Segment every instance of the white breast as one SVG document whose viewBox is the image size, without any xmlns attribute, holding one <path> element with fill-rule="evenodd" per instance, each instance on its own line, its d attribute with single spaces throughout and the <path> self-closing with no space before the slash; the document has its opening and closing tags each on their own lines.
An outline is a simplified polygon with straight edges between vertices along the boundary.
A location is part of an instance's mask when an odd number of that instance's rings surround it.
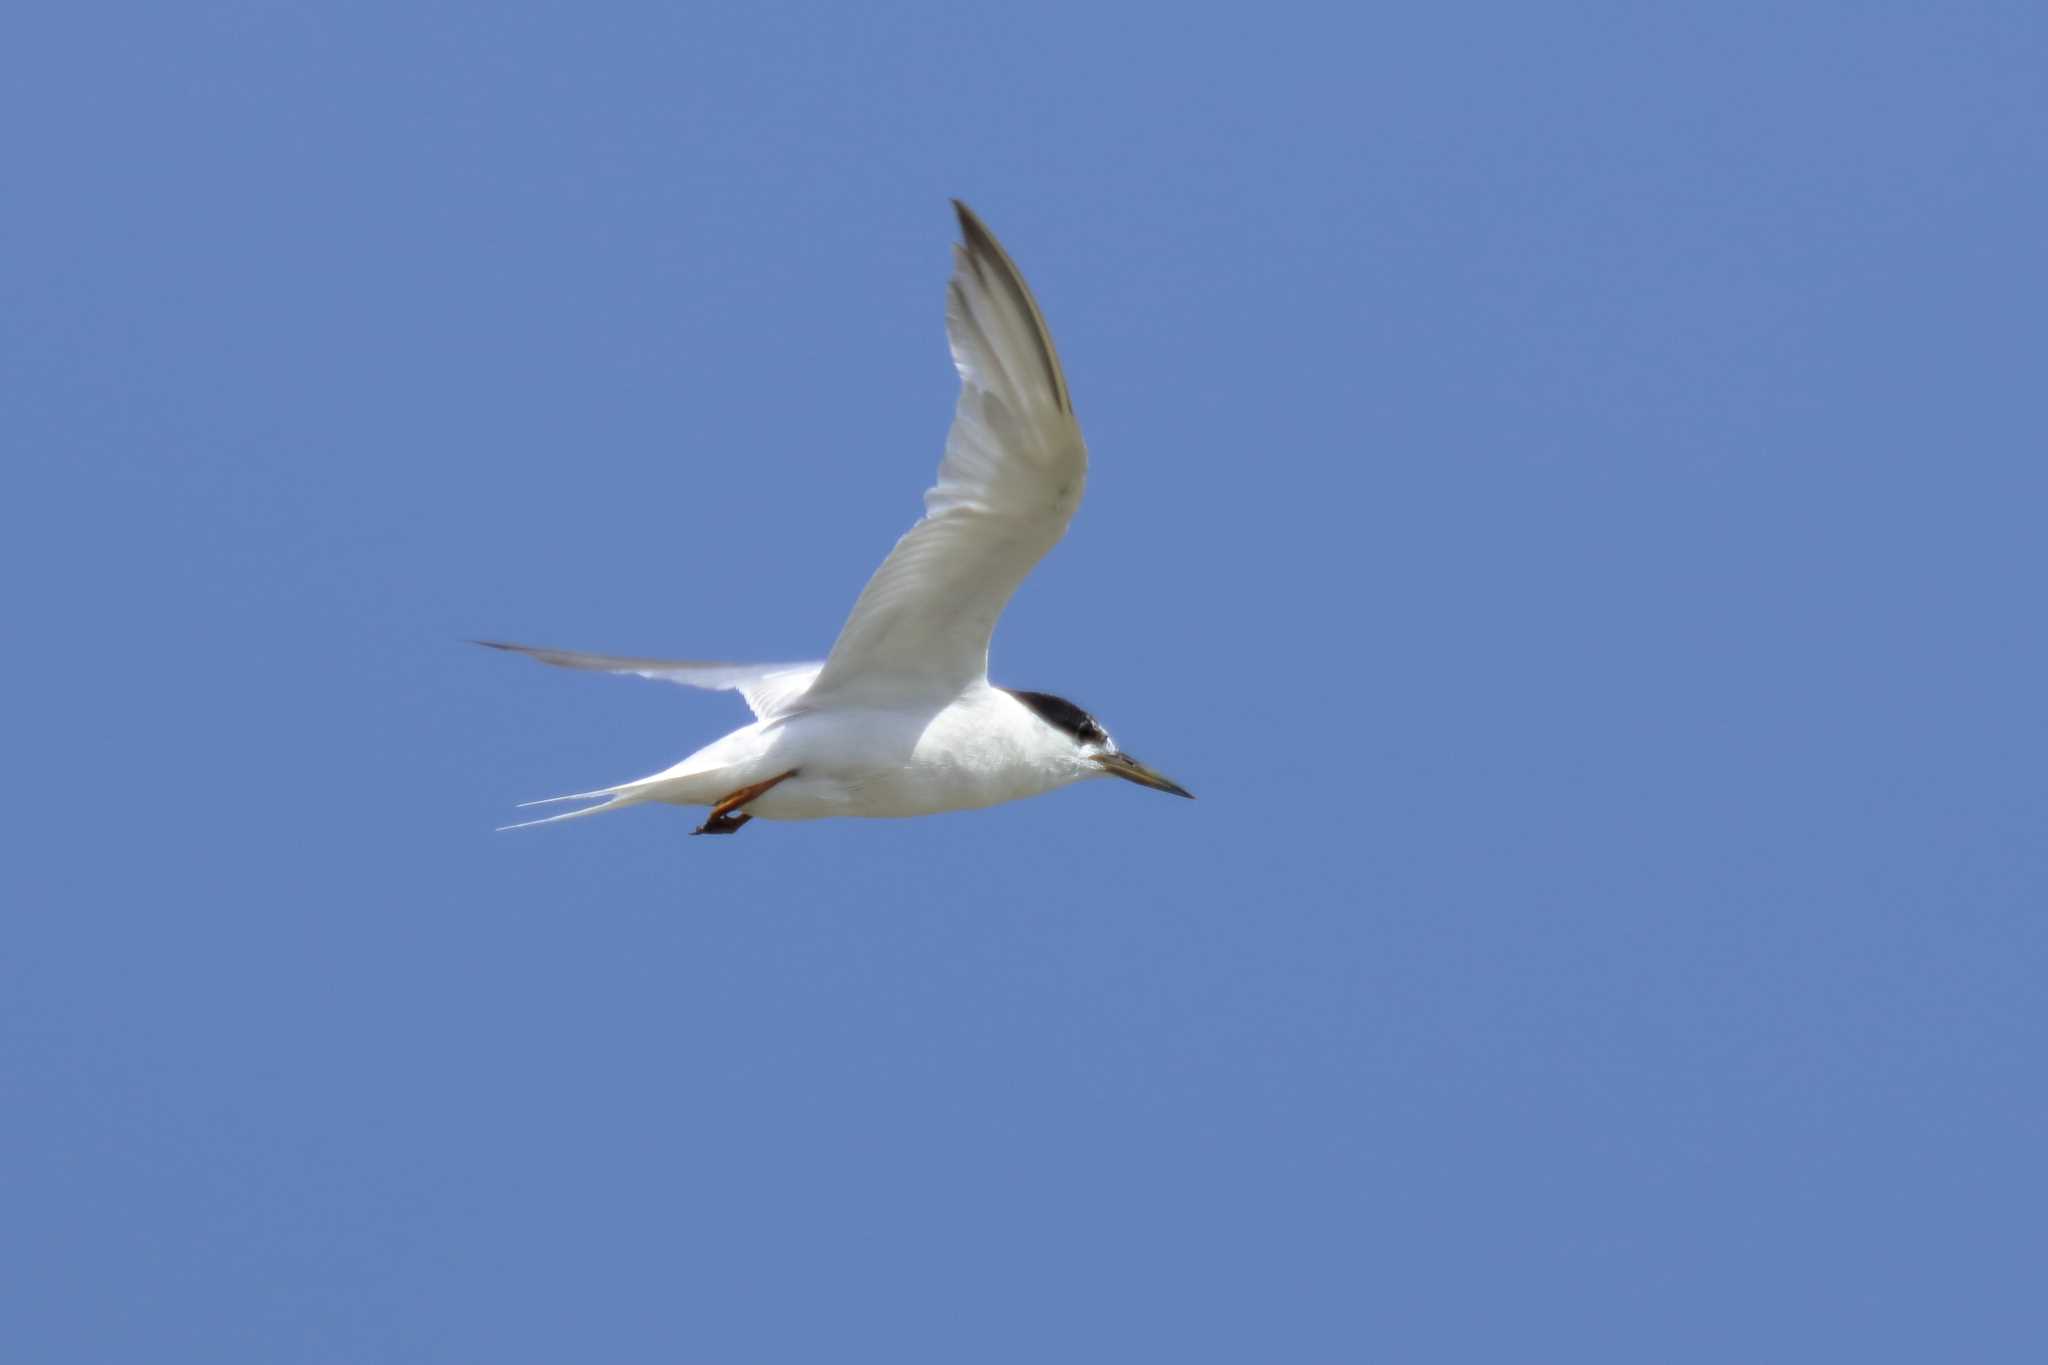
<svg viewBox="0 0 2048 1365">
<path fill-rule="evenodd" d="M 1047 792 L 1085 776 L 1066 737 L 1048 727 L 1006 692 L 982 685 L 937 712 L 874 709 L 818 711 L 784 721 L 764 758 L 770 766 L 798 769 L 798 776 L 776 787 L 748 808 L 760 818 L 796 820 L 835 816 L 904 817 L 979 808 Z"/>
</svg>

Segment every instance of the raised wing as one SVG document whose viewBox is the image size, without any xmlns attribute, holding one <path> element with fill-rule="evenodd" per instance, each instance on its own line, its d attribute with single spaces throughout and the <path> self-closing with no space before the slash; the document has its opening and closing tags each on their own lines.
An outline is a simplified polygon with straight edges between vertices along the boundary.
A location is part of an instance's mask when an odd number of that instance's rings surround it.
<svg viewBox="0 0 2048 1365">
<path fill-rule="evenodd" d="M 1088 459 L 1052 340 L 1026 283 L 994 236 L 964 204 L 954 201 L 964 241 L 956 247 L 947 311 L 948 336 L 962 388 L 936 483 L 925 495 L 926 515 L 901 540 L 866 585 L 816 681 L 812 694 L 945 697 L 986 676 L 988 647 L 996 621 L 1022 579 L 1064 533 L 1083 494 Z"/>
<path fill-rule="evenodd" d="M 771 719 L 786 713 L 810 688 L 823 666 L 820 662 L 769 664 L 740 664 L 717 662 L 664 660 L 585 653 L 491 641 L 475 641 L 480 645 L 526 656 L 554 666 L 632 675 L 706 689 L 739 691 L 758 719 Z"/>
</svg>

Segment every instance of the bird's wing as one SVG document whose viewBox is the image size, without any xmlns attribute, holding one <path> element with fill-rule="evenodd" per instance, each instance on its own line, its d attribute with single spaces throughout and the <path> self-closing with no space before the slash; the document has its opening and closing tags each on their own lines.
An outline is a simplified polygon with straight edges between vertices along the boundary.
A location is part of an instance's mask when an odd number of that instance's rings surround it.
<svg viewBox="0 0 2048 1365">
<path fill-rule="evenodd" d="M 1083 494 L 1088 458 L 1052 340 L 1025 281 L 995 238 L 967 206 L 954 201 L 962 233 L 948 292 L 947 323 L 951 352 L 963 384 L 936 483 L 925 495 L 926 515 L 899 542 L 867 584 L 825 663 L 812 694 L 948 697 L 986 675 L 988 647 L 997 618 L 1021 581 L 1065 531 Z"/>
<path fill-rule="evenodd" d="M 823 666 L 820 662 L 757 664 L 668 660 L 602 655 L 491 641 L 476 641 L 487 647 L 520 654 L 554 666 L 626 674 L 711 690 L 737 690 L 757 717 L 766 720 L 785 713 L 807 692 Z"/>
</svg>

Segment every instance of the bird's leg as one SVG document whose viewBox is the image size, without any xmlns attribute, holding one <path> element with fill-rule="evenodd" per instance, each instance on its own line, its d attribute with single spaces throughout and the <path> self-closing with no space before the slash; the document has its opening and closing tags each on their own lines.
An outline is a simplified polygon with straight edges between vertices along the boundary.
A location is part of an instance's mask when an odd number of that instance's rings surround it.
<svg viewBox="0 0 2048 1365">
<path fill-rule="evenodd" d="M 753 819 L 749 814 L 742 813 L 735 815 L 712 815 L 699 827 L 691 831 L 692 835 L 721 834 L 731 834 L 736 832 L 746 823 Z"/>
<path fill-rule="evenodd" d="M 780 775 L 740 789 L 721 799 L 714 807 L 703 825 L 693 831 L 693 835 L 734 833 L 753 817 L 738 810 L 755 800 L 783 781 L 796 775 L 798 770 L 792 769 Z"/>
</svg>

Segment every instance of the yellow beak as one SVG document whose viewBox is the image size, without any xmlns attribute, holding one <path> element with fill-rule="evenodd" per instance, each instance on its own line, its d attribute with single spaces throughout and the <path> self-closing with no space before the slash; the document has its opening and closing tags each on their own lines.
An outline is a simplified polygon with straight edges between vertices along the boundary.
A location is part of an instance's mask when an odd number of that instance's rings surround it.
<svg viewBox="0 0 2048 1365">
<path fill-rule="evenodd" d="M 1169 779 L 1125 754 L 1119 752 L 1098 756 L 1095 761 L 1105 772 L 1143 786 L 1193 800 L 1193 794 Z"/>
</svg>

